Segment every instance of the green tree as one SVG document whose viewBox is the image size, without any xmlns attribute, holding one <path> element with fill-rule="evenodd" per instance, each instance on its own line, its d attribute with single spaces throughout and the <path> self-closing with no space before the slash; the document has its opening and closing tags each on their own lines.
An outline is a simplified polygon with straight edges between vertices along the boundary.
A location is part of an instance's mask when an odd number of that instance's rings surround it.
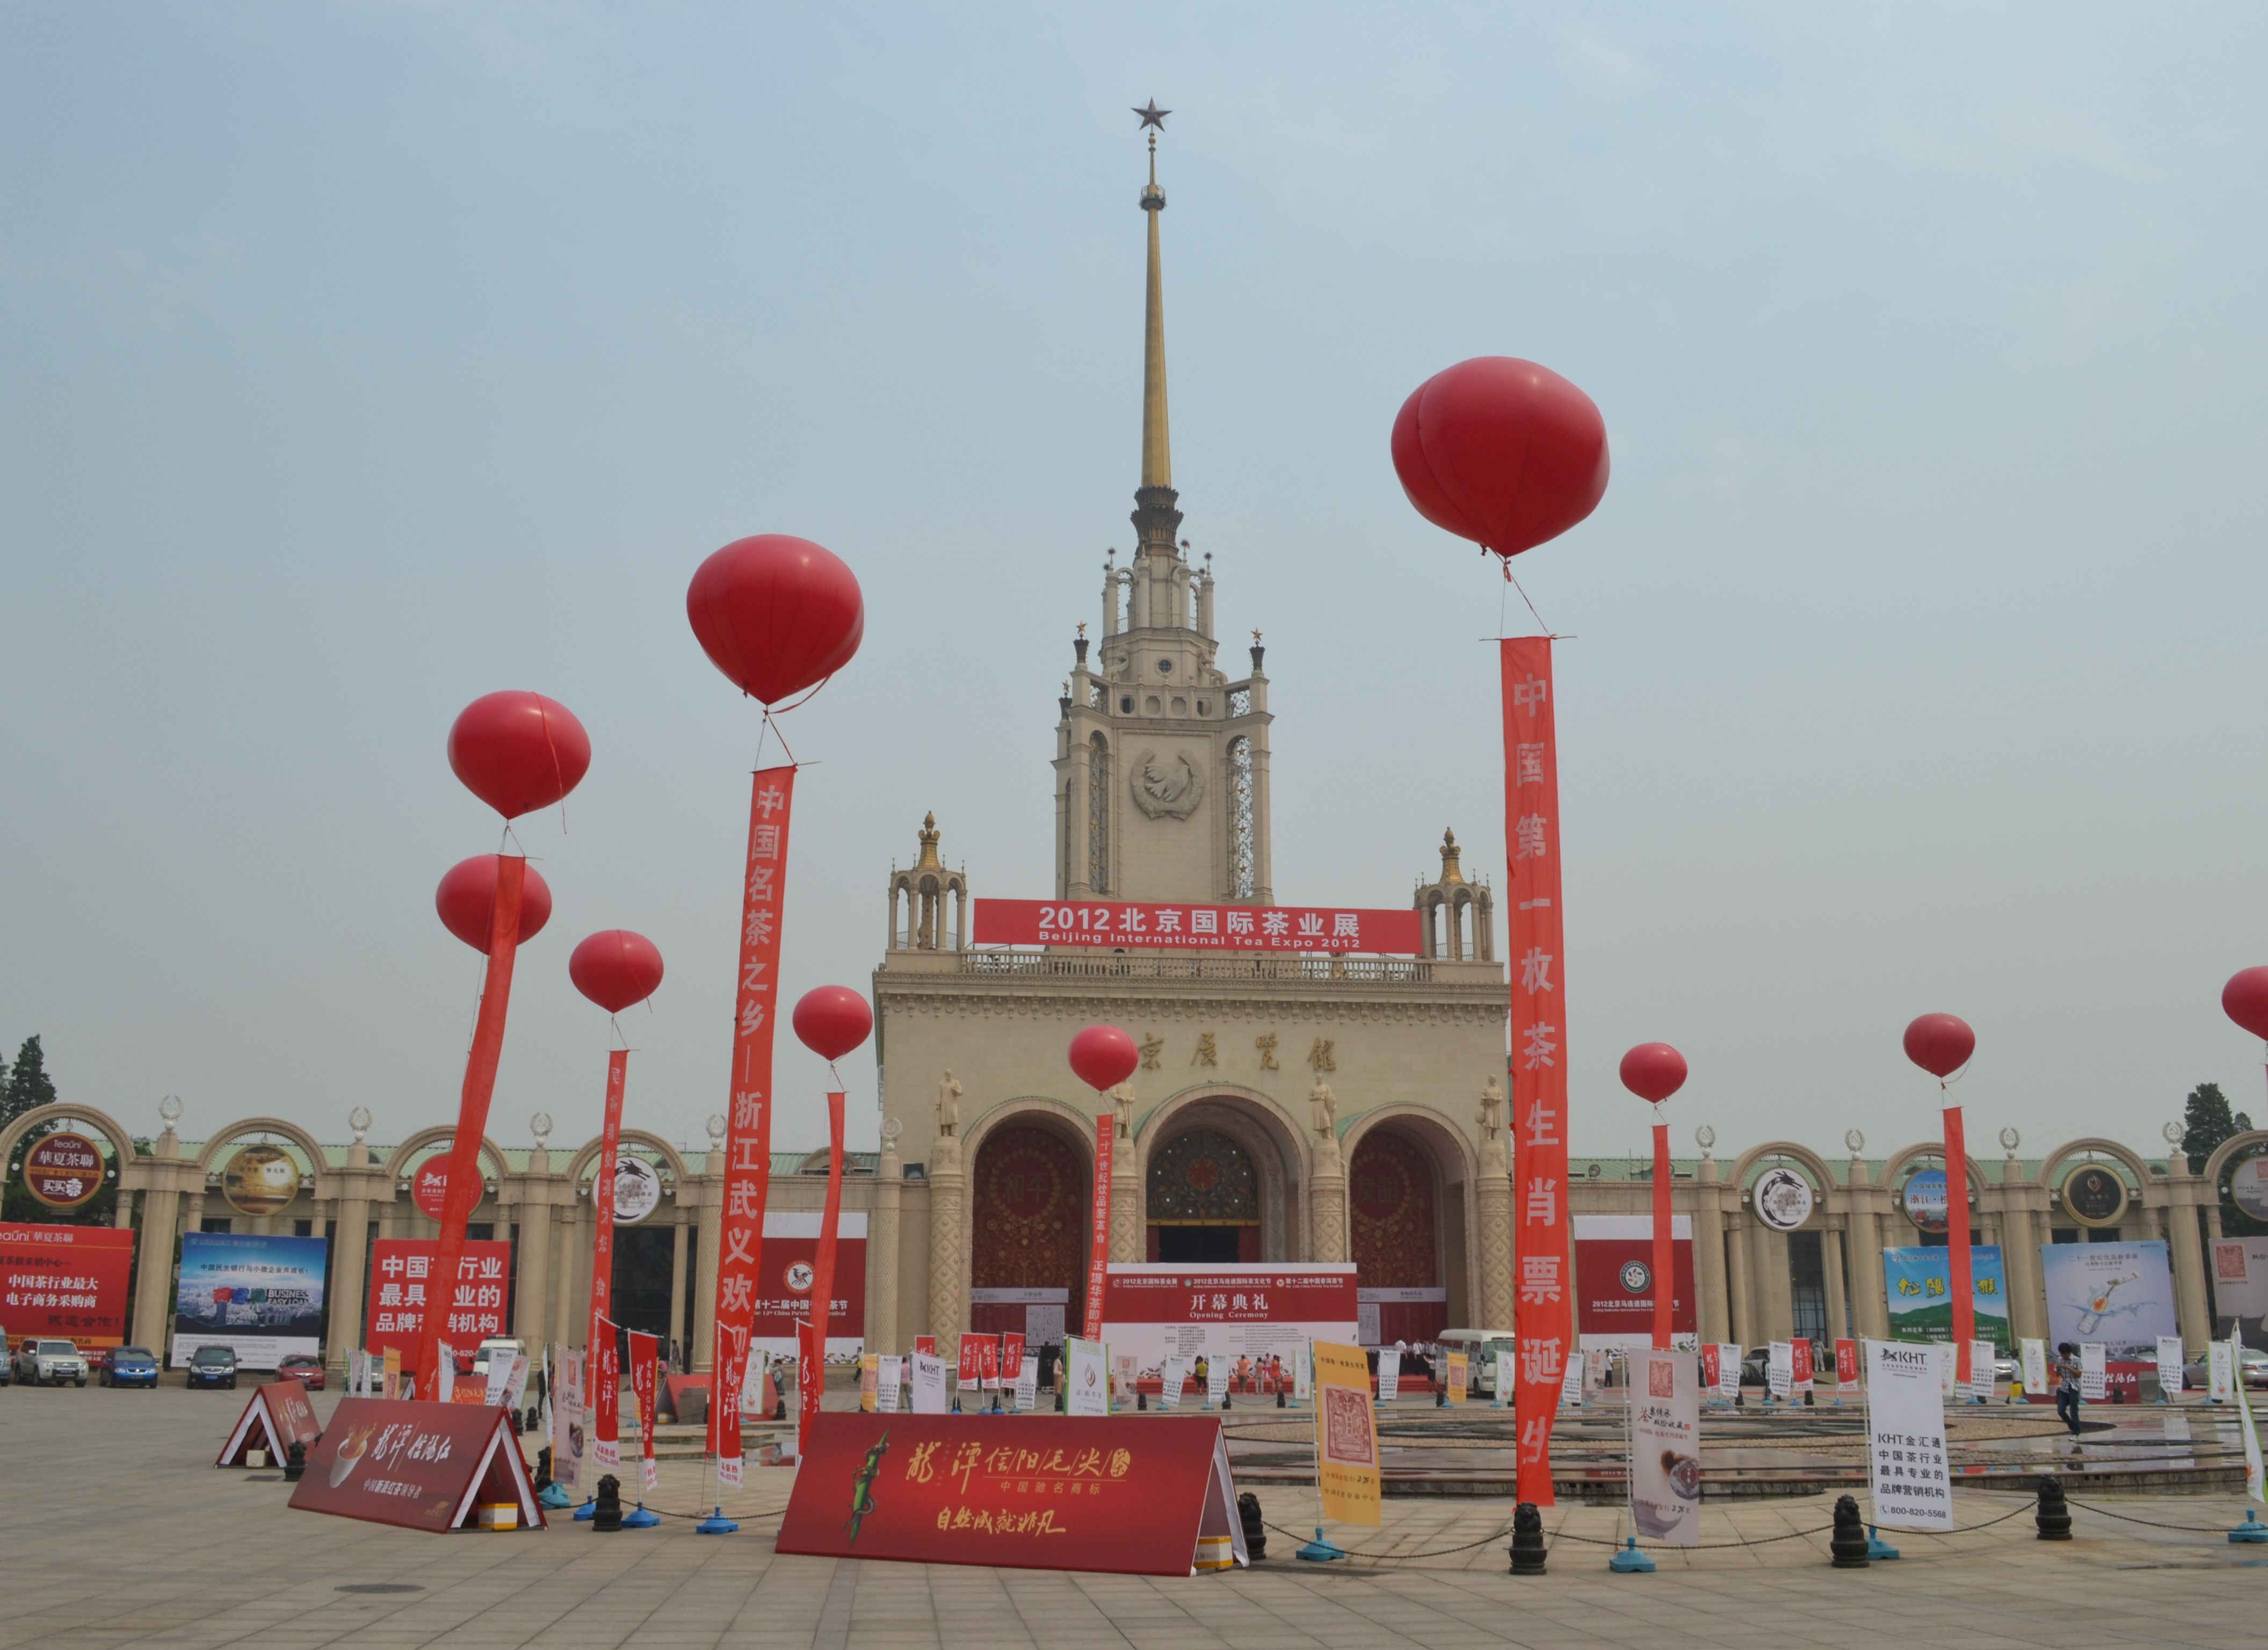
<svg viewBox="0 0 2268 1650">
<path fill-rule="evenodd" d="M 0 1126 L 5 1126 L 35 1108 L 55 1102 L 57 1097 L 55 1086 L 46 1072 L 40 1038 L 34 1035 L 24 1040 L 4 1088 L 0 1088 Z"/>
<path fill-rule="evenodd" d="M 41 1224 L 110 1225 L 114 1220 L 118 1182 L 110 1179 L 89 1202 L 68 1212 L 50 1209 L 33 1197 L 19 1174 L 10 1174 L 0 1198 L 0 1220 Z M 45 1070 L 42 1043 L 36 1035 L 25 1040 L 0 1091 L 0 1127 L 58 1099 L 55 1084 Z M 31 1131 L 11 1155 L 11 1163 L 21 1163 L 33 1141 L 57 1126 L 51 1124 Z"/>
<path fill-rule="evenodd" d="M 2192 1173 L 2200 1172 L 2214 1150 L 2238 1131 L 2229 1103 L 2216 1083 L 2200 1083 L 2187 1095 L 2182 1148 Z"/>
</svg>

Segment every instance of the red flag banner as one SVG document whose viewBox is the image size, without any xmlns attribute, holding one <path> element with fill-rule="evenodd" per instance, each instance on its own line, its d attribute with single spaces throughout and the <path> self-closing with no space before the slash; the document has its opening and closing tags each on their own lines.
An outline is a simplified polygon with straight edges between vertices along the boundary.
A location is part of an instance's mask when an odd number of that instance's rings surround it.
<svg viewBox="0 0 2268 1650">
<path fill-rule="evenodd" d="M 1791 1374 L 1793 1385 L 1799 1389 L 1811 1385 L 1814 1381 L 1813 1349 L 1811 1341 L 1800 1337 L 1792 1344 L 1792 1365 Z"/>
<path fill-rule="evenodd" d="M 611 1052 L 600 1150 L 592 1190 L 594 1218 L 594 1235 L 586 1347 L 596 1347 L 600 1322 L 610 1317 L 615 1217 L 615 1188 L 627 1065 L 628 1050 L 618 1050 Z"/>
<path fill-rule="evenodd" d="M 453 1277 L 465 1248 L 467 1226 L 485 1190 L 480 1154 L 499 1062 L 515 960 L 526 861 L 523 856 L 497 856 L 487 967 L 460 1096 L 460 1112 L 448 1163 L 446 1197 L 435 1251 L 434 1276 Z M 446 1400 L 437 1348 L 443 1326 L 438 1314 L 428 1314 L 423 1322 L 417 1362 L 422 1396 L 430 1400 Z"/>
<path fill-rule="evenodd" d="M 1097 1117 L 1089 1273 L 1081 1333 L 1090 1337 L 1099 1336 L 1103 1317 L 1108 1272 L 1111 1213 L 1112 1162 L 1116 1111 L 1112 1108 Z"/>
<path fill-rule="evenodd" d="M 720 1485 L 740 1487 L 743 1473 L 739 1394 L 745 1380 L 752 1321 L 762 1288 L 762 1249 L 771 1138 L 770 1088 L 784 882 L 795 770 L 783 767 L 756 770 L 753 779 L 727 1126 L 725 1204 L 718 1270 L 712 1366 L 720 1402 L 711 1403 L 707 1441 Z"/>
<path fill-rule="evenodd" d="M 659 1338 L 652 1335 L 631 1330 L 629 1334 L 630 1370 L 641 1443 L 641 1481 L 645 1491 L 652 1491 L 658 1484 L 654 1434 L 659 1354 Z"/>
<path fill-rule="evenodd" d="M 612 1470 L 620 1468 L 619 1439 L 621 1356 L 619 1326 L 602 1317 L 593 1325 L 593 1342 L 590 1350 L 591 1387 L 594 1424 L 592 1438 L 593 1459 L 599 1467 Z"/>
<path fill-rule="evenodd" d="M 825 1380 L 825 1353 L 836 1272 L 843 1186 L 845 1094 L 831 1092 L 827 1095 L 830 1135 L 828 1175 L 813 1278 L 808 1341 L 812 1361 L 799 1384 L 799 1455 L 806 1445 L 810 1426 L 819 1413 Z"/>
<path fill-rule="evenodd" d="M 958 1385 L 964 1390 L 974 1389 L 979 1386 L 982 1377 L 980 1344 L 982 1337 L 972 1334 L 964 1334 L 960 1341 L 957 1375 Z"/>
<path fill-rule="evenodd" d="M 1504 902 L 1512 962 L 1510 1045 L 1517 1285 L 1513 1324 L 1519 1354 L 1515 1400 L 1518 1417 L 1517 1499 L 1541 1506 L 1554 1506 L 1549 1445 L 1566 1359 L 1573 1342 L 1568 1258 L 1566 1063 L 1558 804 L 1550 639 L 1506 638 L 1500 648 L 1508 898 Z"/>
<path fill-rule="evenodd" d="M 1837 1338 L 1834 1343 L 1836 1374 L 1838 1386 L 1850 1386 L 1857 1383 L 1859 1369 L 1857 1341 L 1851 1338 Z"/>
<path fill-rule="evenodd" d="M 1957 1381 L 1965 1383 L 1971 1381 L 1971 1345 L 1975 1338 L 1975 1307 L 1963 1116 L 1960 1105 L 1948 1105 L 1942 1109 L 1944 1162 L 1947 1192 L 1947 1232 L 1952 1301 L 1953 1331 Z"/>
<path fill-rule="evenodd" d="M 1011 1331 L 1001 1334 L 1000 1378 L 1004 1387 L 1012 1388 L 1020 1381 L 1027 1339 L 1025 1334 Z"/>
</svg>

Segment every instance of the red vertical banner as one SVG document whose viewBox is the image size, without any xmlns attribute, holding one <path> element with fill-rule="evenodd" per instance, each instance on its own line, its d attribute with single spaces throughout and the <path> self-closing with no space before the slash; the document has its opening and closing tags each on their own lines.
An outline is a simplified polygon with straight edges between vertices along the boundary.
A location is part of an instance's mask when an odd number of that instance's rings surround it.
<svg viewBox="0 0 2268 1650">
<path fill-rule="evenodd" d="M 610 1316 L 614 1263 L 615 1189 L 621 1122 L 625 1087 L 628 1050 L 611 1051 L 600 1146 L 592 1190 L 594 1218 L 594 1240 L 585 1349 L 597 1345 L 599 1324 Z"/>
<path fill-rule="evenodd" d="M 1080 1335 L 1090 1339 L 1099 1337 L 1101 1330 L 1108 1257 L 1111 1212 L 1112 1166 L 1116 1111 L 1114 1107 L 1097 1117 L 1089 1267 L 1085 1312 Z"/>
<path fill-rule="evenodd" d="M 1653 1124 L 1653 1162 L 1652 1256 L 1653 1308 L 1651 1340 L 1653 1350 L 1668 1350 L 1672 1343 L 1673 1308 L 1675 1293 L 1675 1271 L 1674 1259 L 1672 1196 L 1673 1176 L 1666 1123 Z"/>
<path fill-rule="evenodd" d="M 491 908 L 488 959 L 474 1035 L 460 1093 L 460 1112 L 449 1159 L 448 1181 L 431 1276 L 440 1279 L 454 1278 L 465 1246 L 467 1226 L 484 1191 L 480 1154 L 499 1062 L 515 959 L 526 863 L 523 856 L 497 856 L 497 885 Z M 419 1384 L 427 1401 L 447 1402 L 453 1372 L 445 1375 L 438 1347 L 445 1320 L 441 1311 L 427 1312 L 419 1342 Z"/>
<path fill-rule="evenodd" d="M 1026 1335 L 1008 1330 L 1001 1335 L 1000 1360 L 1000 1378 L 1004 1387 L 1012 1389 L 1020 1380 L 1026 1344 Z"/>
<path fill-rule="evenodd" d="M 825 1355 L 835 1278 L 843 1184 L 845 1094 L 831 1093 L 827 1095 L 829 1123 L 828 1178 L 814 1263 L 810 1309 L 812 1357 L 799 1374 L 799 1456 L 807 1443 L 811 1427 L 820 1411 L 825 1380 Z"/>
<path fill-rule="evenodd" d="M 1943 1108 L 1944 1162 L 1947 1190 L 1947 1229 L 1957 1381 L 1965 1383 L 1972 1379 L 1970 1346 L 1975 1338 L 1975 1307 L 1970 1237 L 1968 1169 L 1962 1110 L 1957 1104 Z"/>
<path fill-rule="evenodd" d="M 621 1354 L 618 1325 L 601 1317 L 592 1327 L 594 1341 L 589 1351 L 593 1417 L 593 1458 L 596 1465 L 608 1470 L 620 1468 L 619 1439 Z"/>
<path fill-rule="evenodd" d="M 963 1334 L 959 1344 L 959 1357 L 956 1379 L 959 1388 L 964 1390 L 972 1390 L 980 1387 L 982 1376 L 980 1344 L 983 1338 L 973 1334 Z"/>
<path fill-rule="evenodd" d="M 1859 1377 L 1858 1344 L 1853 1338 L 1837 1338 L 1834 1342 L 1834 1350 L 1837 1381 L 1839 1386 L 1847 1387 L 1855 1385 Z"/>
<path fill-rule="evenodd" d="M 641 1446 L 641 1483 L 644 1491 L 653 1490 L 658 1484 L 654 1436 L 659 1349 L 658 1337 L 632 1330 L 628 1334 L 630 1365 Z"/>
<path fill-rule="evenodd" d="M 1507 843 L 1507 918 L 1512 964 L 1510 1043 L 1517 1284 L 1513 1324 L 1518 1352 L 1515 1402 L 1518 1418 L 1517 1499 L 1543 1507 L 1554 1505 L 1549 1444 L 1565 1364 L 1573 1343 L 1567 1191 L 1566 1065 L 1557 778 L 1550 637 L 1506 638 L 1500 647 Z"/>
<path fill-rule="evenodd" d="M 794 768 L 760 769 L 754 776 L 744 893 L 720 1250 L 718 1265 L 711 1409 L 706 1442 L 721 1485 L 740 1487 L 743 1474 L 739 1396 L 746 1373 L 751 1323 L 761 1290 L 762 1233 L 768 1194 L 771 1126 L 769 1091 L 771 1081 L 776 994 Z"/>
</svg>

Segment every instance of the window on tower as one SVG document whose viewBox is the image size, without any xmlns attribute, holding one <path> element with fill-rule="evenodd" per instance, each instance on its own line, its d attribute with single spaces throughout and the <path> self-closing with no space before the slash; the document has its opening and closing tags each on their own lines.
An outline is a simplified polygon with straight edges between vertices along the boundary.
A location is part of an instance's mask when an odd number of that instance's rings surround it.
<svg viewBox="0 0 2268 1650">
<path fill-rule="evenodd" d="M 1257 852 L 1253 749 L 1249 738 L 1239 737 L 1231 741 L 1229 754 L 1232 770 L 1232 844 L 1234 897 L 1246 900 L 1254 896 L 1256 885 L 1256 859 Z"/>
</svg>

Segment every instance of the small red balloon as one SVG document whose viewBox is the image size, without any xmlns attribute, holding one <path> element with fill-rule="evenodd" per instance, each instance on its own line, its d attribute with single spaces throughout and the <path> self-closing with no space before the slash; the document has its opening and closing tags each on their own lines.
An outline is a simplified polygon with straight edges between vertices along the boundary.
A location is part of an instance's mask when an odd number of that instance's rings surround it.
<svg viewBox="0 0 2268 1650">
<path fill-rule="evenodd" d="M 485 954 L 489 947 L 497 873 L 498 855 L 479 855 L 460 862 L 446 873 L 437 888 L 436 905 L 442 923 L 453 936 Z M 548 886 L 532 865 L 525 872 L 517 943 L 525 944 L 540 932 L 551 916 L 553 900 Z"/>
<path fill-rule="evenodd" d="M 832 1061 L 850 1053 L 865 1042 L 872 1031 L 873 1014 L 865 997 L 853 989 L 836 984 L 812 989 L 798 1000 L 792 1013 L 792 1027 L 799 1039 L 821 1057 Z"/>
<path fill-rule="evenodd" d="M 1668 1043 L 1655 1042 L 1635 1046 L 1623 1057 L 1618 1072 L 1624 1086 L 1642 1099 L 1655 1104 L 1668 1100 L 1683 1085 L 1689 1073 L 1687 1063 L 1680 1052 Z"/>
<path fill-rule="evenodd" d="M 593 933 L 578 943 L 570 956 L 568 967 L 571 983 L 585 997 L 611 1013 L 617 1013 L 652 996 L 663 979 L 664 964 L 658 948 L 646 938 L 631 931 L 616 929 Z"/>
<path fill-rule="evenodd" d="M 1603 421 L 1594 402 L 1576 386 L 1543 366 L 1514 357 L 1482 356 L 1453 365 L 1426 380 L 1405 401 L 1395 421 L 1390 445 L 1395 467 L 1411 504 L 1426 519 L 1507 558 L 1568 531 L 1594 511 L 1608 484 L 1610 463 Z"/>
<path fill-rule="evenodd" d="M 688 616 L 698 641 L 717 667 L 747 693 L 770 707 L 827 679 L 854 656 L 863 637 L 863 599 L 858 581 L 845 564 L 819 544 L 786 534 L 761 534 L 735 541 L 711 555 L 696 571 L 687 593 Z"/>
<path fill-rule="evenodd" d="M 1106 1024 L 1087 1027 L 1075 1035 L 1069 1047 L 1069 1063 L 1082 1082 L 1100 1092 L 1114 1086 L 1129 1078 L 1138 1064 L 1139 1054 L 1134 1040 L 1123 1030 Z"/>
<path fill-rule="evenodd" d="M 1975 1050 L 1976 1037 L 1971 1027 L 1957 1017 L 1945 1013 L 1919 1015 L 1905 1028 L 1903 1048 L 1911 1061 L 1944 1080 L 1967 1063 Z"/>
<path fill-rule="evenodd" d="M 2268 1041 L 2268 967 L 2257 967 L 2242 970 L 2231 977 L 2224 986 L 2221 999 L 2224 1011 L 2233 1021 L 2256 1036 Z"/>
<path fill-rule="evenodd" d="M 579 720 L 557 702 L 531 691 L 503 691 L 474 700 L 456 718 L 448 739 L 448 755 L 453 770 L 465 785 L 508 820 L 557 803 L 576 787 L 589 769 L 591 740 Z"/>
</svg>

